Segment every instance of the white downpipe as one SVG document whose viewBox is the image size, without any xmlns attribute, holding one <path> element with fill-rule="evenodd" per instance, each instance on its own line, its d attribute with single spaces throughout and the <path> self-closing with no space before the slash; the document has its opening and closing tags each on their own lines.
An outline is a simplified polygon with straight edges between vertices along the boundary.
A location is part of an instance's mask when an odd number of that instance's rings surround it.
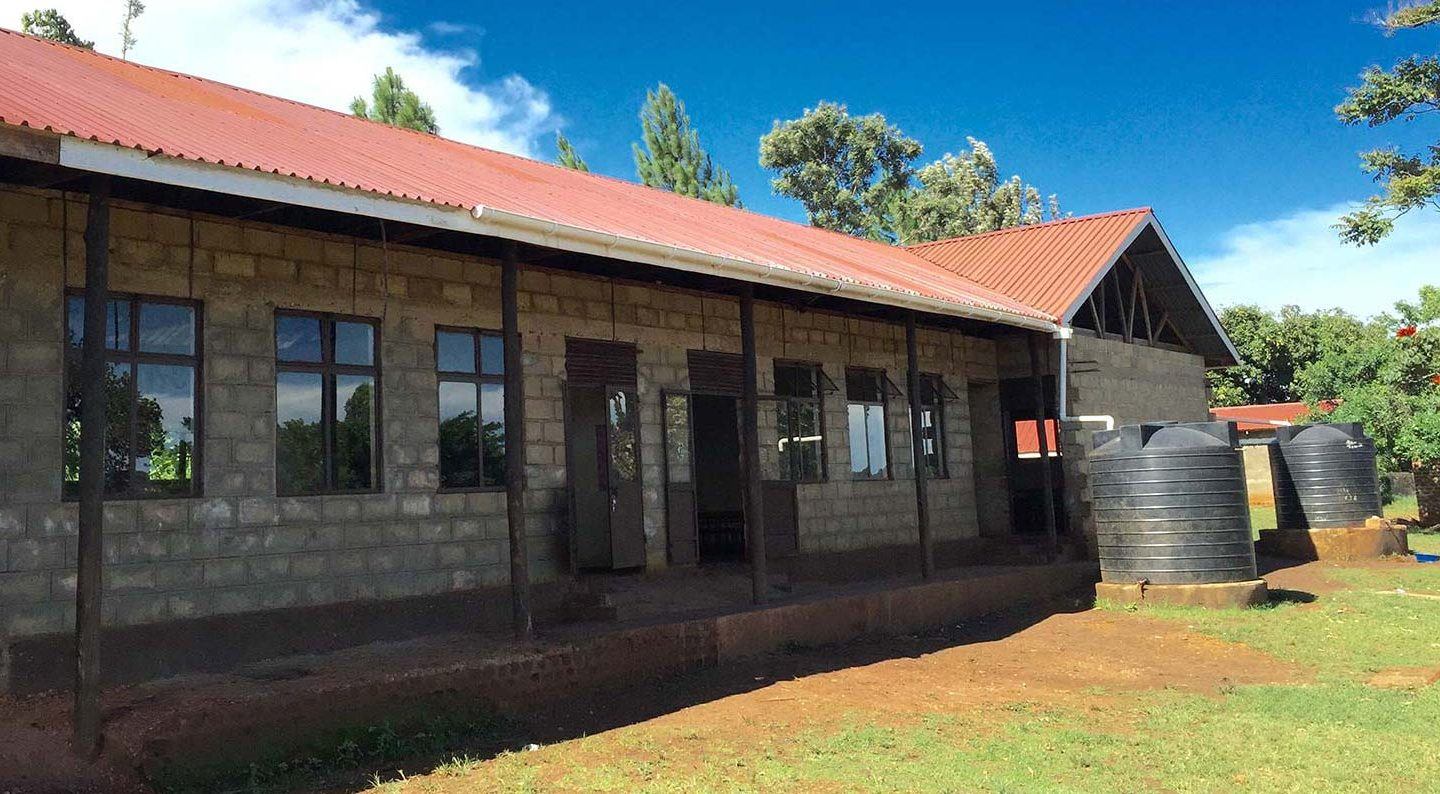
<svg viewBox="0 0 1440 794">
<path fill-rule="evenodd" d="M 1073 332 L 1073 328 L 1062 326 L 1055 334 L 1059 341 L 1059 362 L 1057 375 L 1059 420 L 1062 424 L 1066 422 L 1095 424 L 1103 422 L 1105 430 L 1114 430 L 1116 421 L 1112 415 L 1087 415 L 1071 416 L 1068 412 L 1068 344 Z"/>
</svg>

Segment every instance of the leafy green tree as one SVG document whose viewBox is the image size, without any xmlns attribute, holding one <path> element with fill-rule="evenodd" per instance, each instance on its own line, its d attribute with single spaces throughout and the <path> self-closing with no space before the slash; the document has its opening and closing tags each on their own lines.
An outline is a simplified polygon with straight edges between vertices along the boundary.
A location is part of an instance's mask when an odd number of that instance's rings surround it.
<svg viewBox="0 0 1440 794">
<path fill-rule="evenodd" d="M 893 217 L 897 207 L 897 197 L 908 190 L 914 160 L 922 153 L 921 143 L 906 136 L 879 113 L 853 118 L 844 105 L 823 101 L 814 108 L 805 110 L 802 118 L 775 122 L 771 131 L 760 138 L 760 166 L 778 173 L 771 183 L 774 191 L 802 202 L 811 225 L 866 238 L 889 241 L 897 239 Z"/>
<path fill-rule="evenodd" d="M 373 447 L 374 433 L 373 388 L 368 382 L 356 386 L 346 401 L 334 428 L 334 451 L 336 459 L 336 483 L 342 490 L 373 488 Z"/>
<path fill-rule="evenodd" d="M 563 133 L 557 131 L 556 136 L 557 157 L 556 162 L 560 165 L 577 171 L 590 172 L 588 165 L 575 149 Z"/>
<path fill-rule="evenodd" d="M 684 105 L 667 85 L 660 83 L 654 91 L 647 90 L 646 101 L 640 113 L 643 143 L 632 144 L 637 173 L 643 184 L 729 206 L 741 206 L 738 191 L 727 171 L 715 165 L 712 158 L 701 146 L 697 132 L 692 126 Z"/>
<path fill-rule="evenodd" d="M 1413 210 L 1428 207 L 1440 208 L 1440 140 L 1422 154 L 1405 154 L 1394 148 L 1372 150 L 1361 154 L 1362 167 L 1381 185 L 1382 194 L 1371 196 L 1361 208 L 1341 218 L 1339 225 L 1341 239 L 1351 244 L 1374 244 L 1393 231 L 1395 219 Z M 1371 127 L 1377 127 L 1398 119 L 1409 122 L 1423 115 L 1440 111 L 1440 58 L 1433 55 L 1406 57 L 1388 71 L 1372 65 L 1361 76 L 1361 85 L 1349 90 L 1347 98 L 1334 109 L 1341 121 L 1349 125 L 1364 123 Z M 1440 0 L 1412 2 L 1391 11 L 1380 20 L 1388 34 L 1400 29 L 1420 28 L 1440 23 Z"/>
<path fill-rule="evenodd" d="M 1288 305 L 1275 314 L 1251 305 L 1230 306 L 1220 313 L 1220 322 L 1240 353 L 1241 364 L 1226 369 L 1207 371 L 1212 405 L 1221 406 L 1291 402 L 1303 399 L 1301 373 L 1318 361 L 1338 362 L 1362 347 L 1361 340 L 1378 335 L 1373 327 L 1339 309 L 1303 313 L 1298 307 Z"/>
<path fill-rule="evenodd" d="M 996 160 L 988 145 L 973 138 L 967 138 L 970 151 L 948 155 L 916 172 L 916 188 L 897 193 L 898 201 L 895 216 L 897 238 L 902 244 L 913 244 L 1047 221 L 1047 206 L 1034 186 L 1024 183 L 1018 175 L 1002 182 Z M 1061 215 L 1057 196 L 1051 195 L 1048 201 L 1048 219 L 1058 219 Z"/>
<path fill-rule="evenodd" d="M 23 13 L 21 19 L 21 29 L 23 33 L 54 41 L 87 49 L 94 49 L 94 42 L 81 39 L 66 18 L 56 8 L 47 8 Z"/>
<path fill-rule="evenodd" d="M 353 99 L 350 108 L 354 115 L 382 123 L 436 135 L 440 131 L 431 105 L 422 101 L 416 93 L 405 85 L 402 77 L 388 66 L 384 73 L 374 76 L 371 100 L 368 104 L 362 96 Z"/>
<path fill-rule="evenodd" d="M 1305 368 L 1297 379 L 1302 398 L 1312 406 L 1312 421 L 1361 422 L 1375 442 L 1382 469 L 1393 470 L 1440 463 L 1440 287 L 1422 286 L 1418 302 L 1401 301 L 1395 305 L 1396 315 L 1383 314 L 1373 319 L 1353 346 L 1333 351 Z M 1314 410 L 1323 401 L 1334 401 L 1333 411 Z"/>
<path fill-rule="evenodd" d="M 145 10 L 145 6 L 141 0 L 125 0 L 125 12 L 122 24 L 121 35 L 121 59 L 128 59 L 128 53 L 138 41 L 133 34 L 133 23 Z"/>
</svg>

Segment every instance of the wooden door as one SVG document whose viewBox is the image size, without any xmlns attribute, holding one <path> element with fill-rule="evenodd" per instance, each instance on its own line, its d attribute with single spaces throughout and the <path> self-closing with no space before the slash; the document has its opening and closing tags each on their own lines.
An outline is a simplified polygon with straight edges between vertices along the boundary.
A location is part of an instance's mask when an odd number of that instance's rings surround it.
<svg viewBox="0 0 1440 794">
<path fill-rule="evenodd" d="M 565 410 L 567 485 L 570 503 L 570 554 L 572 571 L 612 567 L 610 516 L 610 442 L 604 389 L 586 386 L 570 386 L 565 393 Z"/>
</svg>

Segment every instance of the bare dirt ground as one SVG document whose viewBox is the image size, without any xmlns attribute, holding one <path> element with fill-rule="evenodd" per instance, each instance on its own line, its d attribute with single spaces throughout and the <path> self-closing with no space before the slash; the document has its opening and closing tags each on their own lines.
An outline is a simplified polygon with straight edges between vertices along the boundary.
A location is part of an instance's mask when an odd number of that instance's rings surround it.
<svg viewBox="0 0 1440 794">
<path fill-rule="evenodd" d="M 580 696 L 531 711 L 494 747 L 473 749 L 482 755 L 532 742 L 547 744 L 641 722 L 676 733 L 702 729 L 736 743 L 774 741 L 805 727 L 832 724 L 856 713 L 899 724 L 929 715 L 999 708 L 1018 703 L 1040 703 L 1103 710 L 1119 692 L 1166 688 L 1210 694 L 1232 685 L 1305 680 L 1306 672 L 1247 647 L 1186 631 L 1183 626 L 1134 614 L 1089 609 L 1086 598 L 1074 598 L 952 626 L 924 636 L 872 638 L 840 646 L 773 654 L 674 678 Z M 306 676 L 373 677 L 382 686 L 387 666 L 355 652 L 277 664 L 273 681 L 222 675 L 117 689 L 105 697 L 108 736 L 115 737 L 102 763 L 87 766 L 71 759 L 67 746 L 68 698 L 59 695 L 0 702 L 0 791 L 145 791 L 136 769 L 147 751 L 144 740 L 178 721 L 243 707 L 249 698 L 287 686 L 302 692 L 307 680 L 283 680 L 291 666 L 304 666 Z M 1335 589 L 1322 563 L 1273 569 L 1265 574 L 1273 587 L 1302 597 Z M 423 644 L 397 644 L 394 658 L 419 666 L 440 661 L 458 648 Z M 437 658 L 415 658 L 429 649 Z"/>
</svg>

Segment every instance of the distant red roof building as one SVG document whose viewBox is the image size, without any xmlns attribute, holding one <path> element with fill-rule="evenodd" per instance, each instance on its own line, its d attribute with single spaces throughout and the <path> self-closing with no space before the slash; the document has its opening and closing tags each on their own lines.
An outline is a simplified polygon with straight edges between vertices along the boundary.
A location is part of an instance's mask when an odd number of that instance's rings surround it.
<svg viewBox="0 0 1440 794">
<path fill-rule="evenodd" d="M 1288 402 L 1282 403 L 1236 406 L 1212 408 L 1210 413 L 1214 419 L 1224 421 L 1236 421 L 1238 430 L 1243 433 L 1254 433 L 1274 430 L 1278 423 L 1291 424 L 1299 422 L 1310 410 L 1304 402 Z M 1327 412 L 1334 409 L 1334 403 L 1328 401 L 1321 404 L 1321 410 Z"/>
</svg>

